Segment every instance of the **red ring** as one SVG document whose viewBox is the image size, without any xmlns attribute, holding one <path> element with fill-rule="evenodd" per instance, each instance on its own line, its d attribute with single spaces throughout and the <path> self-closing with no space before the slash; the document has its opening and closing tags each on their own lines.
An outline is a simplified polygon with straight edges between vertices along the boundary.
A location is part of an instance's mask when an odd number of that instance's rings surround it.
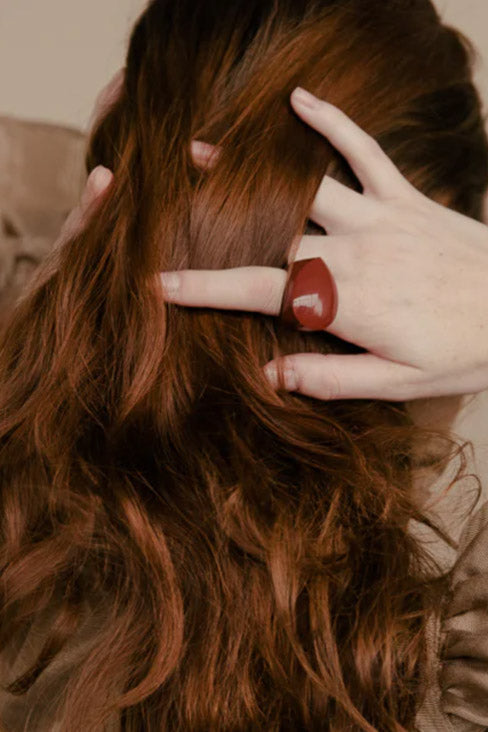
<svg viewBox="0 0 488 732">
<path fill-rule="evenodd" d="M 295 261 L 289 266 L 288 277 L 285 287 L 280 314 L 280 319 L 285 323 L 299 330 L 314 331 L 323 330 L 330 326 L 336 316 L 338 307 L 338 294 L 335 281 L 329 269 L 321 257 L 318 257 Z"/>
</svg>

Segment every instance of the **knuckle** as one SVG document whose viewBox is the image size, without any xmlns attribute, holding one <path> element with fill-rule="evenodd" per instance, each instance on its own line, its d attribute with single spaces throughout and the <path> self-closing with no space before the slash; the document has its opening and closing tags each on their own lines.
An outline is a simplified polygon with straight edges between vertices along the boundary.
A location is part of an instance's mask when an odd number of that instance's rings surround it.
<svg viewBox="0 0 488 732">
<path fill-rule="evenodd" d="M 335 369 L 329 368 L 324 368 L 321 372 L 318 381 L 318 390 L 323 400 L 331 400 L 339 398 L 341 394 L 341 381 L 340 376 Z"/>
<path fill-rule="evenodd" d="M 423 395 L 422 378 L 420 372 L 409 376 L 403 374 L 399 379 L 394 380 L 387 392 L 389 392 L 389 398 L 393 399 L 396 401 L 409 401 L 418 398 Z"/>
<path fill-rule="evenodd" d="M 279 311 L 280 307 L 281 299 L 275 288 L 273 283 L 264 275 L 251 275 L 244 287 L 243 297 L 244 301 L 256 309 L 265 313 Z"/>
<path fill-rule="evenodd" d="M 363 277 L 371 261 L 371 257 L 373 250 L 375 240 L 375 236 L 362 235 L 354 238 L 353 247 L 351 247 L 354 261 L 353 271 L 361 270 L 361 276 Z"/>
</svg>

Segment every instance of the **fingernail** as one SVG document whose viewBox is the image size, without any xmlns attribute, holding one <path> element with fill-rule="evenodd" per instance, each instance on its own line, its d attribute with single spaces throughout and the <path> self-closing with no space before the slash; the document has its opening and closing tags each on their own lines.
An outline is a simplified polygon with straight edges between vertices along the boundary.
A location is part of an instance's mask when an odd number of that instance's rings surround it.
<svg viewBox="0 0 488 732">
<path fill-rule="evenodd" d="M 295 391 L 298 387 L 298 380 L 295 371 L 290 367 L 286 367 L 283 371 L 283 388 L 289 391 Z M 272 386 L 276 389 L 280 387 L 279 380 L 279 374 L 277 366 L 273 364 L 269 364 L 264 368 L 265 374 Z"/>
<path fill-rule="evenodd" d="M 106 189 L 113 179 L 113 173 L 107 168 L 100 165 L 93 169 L 89 176 L 87 183 L 95 194 L 100 194 Z"/>
<path fill-rule="evenodd" d="M 207 157 L 211 155 L 215 151 L 215 147 L 212 145 L 199 140 L 192 140 L 191 145 L 192 153 L 195 155 L 199 155 Z"/>
<path fill-rule="evenodd" d="M 212 166 L 218 160 L 218 150 L 216 146 L 197 140 L 193 140 L 191 143 L 191 152 L 194 162 L 200 166 Z"/>
<path fill-rule="evenodd" d="M 298 86 L 292 93 L 292 100 L 301 106 L 312 109 L 316 109 L 320 106 L 321 100 L 304 89 Z"/>
<path fill-rule="evenodd" d="M 174 297 L 177 293 L 180 287 L 181 280 L 180 276 L 176 273 L 172 272 L 167 272 L 165 273 L 161 273 L 161 279 L 163 286 L 165 295 L 168 299 Z"/>
</svg>

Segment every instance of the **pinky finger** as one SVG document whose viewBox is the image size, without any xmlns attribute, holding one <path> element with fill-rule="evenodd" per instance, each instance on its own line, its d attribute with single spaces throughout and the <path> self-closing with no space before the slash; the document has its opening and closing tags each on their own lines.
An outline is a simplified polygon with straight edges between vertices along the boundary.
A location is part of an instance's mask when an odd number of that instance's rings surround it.
<svg viewBox="0 0 488 732">
<path fill-rule="evenodd" d="M 265 373 L 268 379 L 275 388 L 282 388 L 322 400 L 355 399 L 375 399 L 391 401 L 406 401 L 428 395 L 428 388 L 423 393 L 424 383 L 420 369 L 387 360 L 370 353 L 352 355 L 303 353 L 288 356 L 272 361 L 265 366 Z"/>
</svg>

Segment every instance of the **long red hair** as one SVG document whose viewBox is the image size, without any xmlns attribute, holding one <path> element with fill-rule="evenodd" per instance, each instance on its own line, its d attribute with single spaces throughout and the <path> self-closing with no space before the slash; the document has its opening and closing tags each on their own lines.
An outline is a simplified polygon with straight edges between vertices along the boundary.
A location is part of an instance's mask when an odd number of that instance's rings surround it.
<svg viewBox="0 0 488 732">
<path fill-rule="evenodd" d="M 125 730 L 237 731 L 350 730 L 402 732 L 413 729 L 426 674 L 426 621 L 437 609 L 445 583 L 434 578 L 438 568 L 409 529 L 411 522 L 433 523 L 413 498 L 415 444 L 435 435 L 415 427 L 402 404 L 364 400 L 323 403 L 295 394 L 275 393 L 263 378 L 262 365 L 280 354 L 304 351 L 355 353 L 358 349 L 327 334 L 295 333 L 272 318 L 254 314 L 186 309 L 164 303 L 158 273 L 162 269 L 262 265 L 285 267 L 288 248 L 305 227 L 312 200 L 325 172 L 361 189 L 341 155 L 293 114 L 288 99 L 297 84 L 338 105 L 376 139 L 408 178 L 429 196 L 447 198 L 452 207 L 481 220 L 481 201 L 488 185 L 488 148 L 477 94 L 472 84 L 470 46 L 459 33 L 441 24 L 429 0 L 348 0 L 154 0 L 141 17 L 131 39 L 123 90 L 92 136 L 87 165 L 103 164 L 114 171 L 114 181 L 83 233 L 54 252 L 11 315 L 0 346 L 1 644 L 7 650 L 43 612 L 53 618 L 41 653 L 20 677 L 3 680 L 12 694 L 22 696 L 66 649 L 91 613 L 96 618 L 86 650 L 59 693 L 57 714 L 63 731 L 102 730 L 115 715 Z M 212 172 L 200 172 L 191 161 L 190 144 L 195 137 L 222 146 L 222 155 Z M 445 435 L 443 461 L 461 449 Z"/>
</svg>

